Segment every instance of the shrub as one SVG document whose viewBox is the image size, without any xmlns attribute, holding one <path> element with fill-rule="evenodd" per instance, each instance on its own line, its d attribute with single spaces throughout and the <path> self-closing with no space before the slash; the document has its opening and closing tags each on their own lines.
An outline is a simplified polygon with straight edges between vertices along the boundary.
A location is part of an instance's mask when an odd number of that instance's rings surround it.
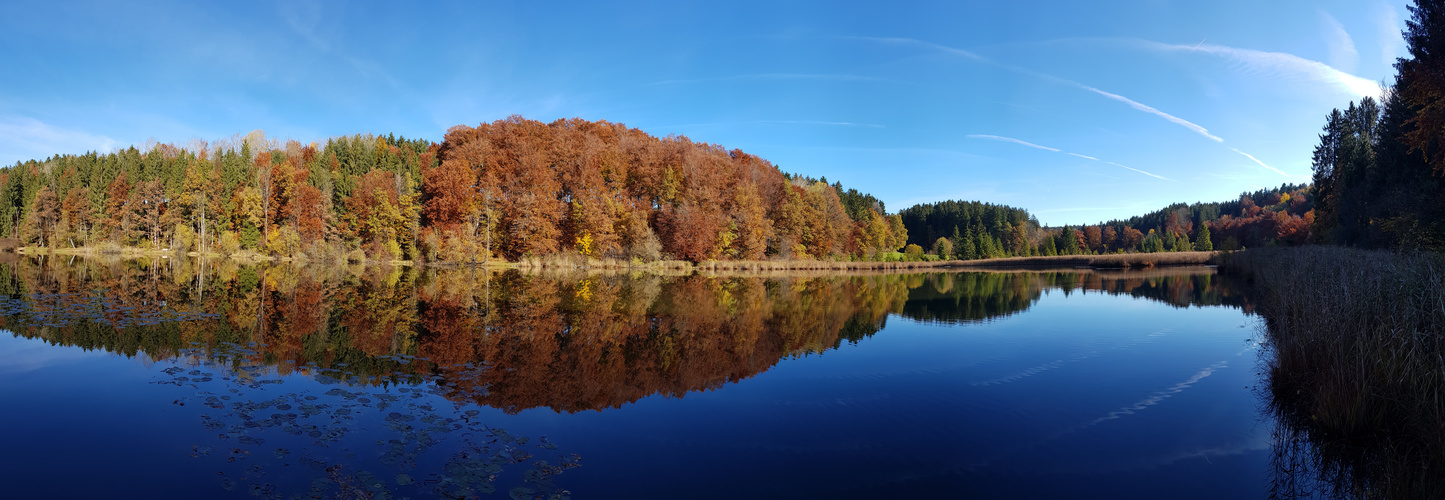
<svg viewBox="0 0 1445 500">
<path fill-rule="evenodd" d="M 178 224 L 175 228 L 173 234 L 171 250 L 178 253 L 183 254 L 189 251 L 195 243 L 196 235 L 194 231 L 186 224 Z"/>
<path fill-rule="evenodd" d="M 100 254 L 115 255 L 122 253 L 123 248 L 120 244 L 114 241 L 108 240 L 101 242 L 96 248 Z"/>
<path fill-rule="evenodd" d="M 924 251 L 922 247 L 916 244 L 909 244 L 904 249 L 904 254 L 907 261 L 919 261 L 923 260 Z"/>
<path fill-rule="evenodd" d="M 288 256 L 297 252 L 300 250 L 300 235 L 294 229 L 289 226 L 284 226 L 270 232 L 266 247 L 271 254 L 281 256 Z"/>
<path fill-rule="evenodd" d="M 238 252 L 241 248 L 241 242 L 238 235 L 233 231 L 224 231 L 217 243 L 217 250 L 223 255 L 229 256 Z"/>
<path fill-rule="evenodd" d="M 952 258 L 953 254 L 953 246 L 952 241 L 944 237 L 940 237 L 934 242 L 933 249 L 934 254 L 941 260 L 948 260 Z"/>
</svg>

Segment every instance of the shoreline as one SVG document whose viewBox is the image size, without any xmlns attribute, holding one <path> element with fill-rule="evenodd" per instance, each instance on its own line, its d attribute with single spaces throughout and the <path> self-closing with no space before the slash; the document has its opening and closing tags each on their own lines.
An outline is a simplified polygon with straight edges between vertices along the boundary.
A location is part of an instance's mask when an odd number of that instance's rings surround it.
<svg viewBox="0 0 1445 500">
<path fill-rule="evenodd" d="M 1001 271 L 1014 270 L 1068 270 L 1084 268 L 1099 270 L 1217 265 L 1225 252 L 1186 252 L 1130 253 L 1116 254 L 1015 257 L 988 259 L 933 261 L 838 261 L 814 260 L 710 261 L 696 263 L 675 260 L 646 262 L 588 258 L 577 255 L 560 255 L 511 261 L 496 260 L 485 262 L 430 261 L 418 263 L 411 260 L 372 260 L 358 261 L 340 257 L 297 258 L 269 256 L 251 252 L 243 252 L 227 255 L 217 252 L 206 252 L 207 259 L 225 259 L 251 263 L 268 262 L 282 262 L 303 265 L 317 263 L 383 265 L 448 268 L 475 267 L 510 269 L 552 269 L 719 273 L 738 274 L 781 272 L 813 272 L 959 270 Z M 124 248 L 117 252 L 103 252 L 97 247 L 83 247 L 48 249 L 32 247 L 18 247 L 7 253 L 31 256 L 73 256 L 128 259 L 145 258 L 202 257 L 197 251 L 180 252 Z"/>
</svg>

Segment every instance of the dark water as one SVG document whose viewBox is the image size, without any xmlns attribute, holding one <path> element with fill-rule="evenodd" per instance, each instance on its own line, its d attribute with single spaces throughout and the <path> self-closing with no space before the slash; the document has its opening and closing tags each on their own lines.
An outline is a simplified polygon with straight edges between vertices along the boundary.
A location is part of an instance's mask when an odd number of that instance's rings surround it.
<svg viewBox="0 0 1445 500">
<path fill-rule="evenodd" d="M 223 497 L 421 498 L 495 493 L 496 497 L 659 498 L 1259 498 L 1270 495 L 1273 421 L 1260 409 L 1258 329 L 1237 289 L 1210 269 L 1137 272 L 994 273 L 766 278 L 550 275 L 435 269 L 242 267 L 230 264 L 200 272 L 194 262 L 22 264 L 0 266 L 0 325 L 14 335 L 0 335 L 0 476 L 7 498 L 190 498 Z"/>
</svg>

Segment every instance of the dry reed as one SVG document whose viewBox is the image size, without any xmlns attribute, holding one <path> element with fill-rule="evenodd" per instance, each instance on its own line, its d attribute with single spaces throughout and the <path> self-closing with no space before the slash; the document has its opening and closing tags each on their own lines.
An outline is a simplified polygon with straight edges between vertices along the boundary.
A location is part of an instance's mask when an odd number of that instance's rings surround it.
<svg viewBox="0 0 1445 500">
<path fill-rule="evenodd" d="M 1225 257 L 1222 270 L 1245 277 L 1267 327 L 1271 358 L 1268 366 L 1271 407 L 1281 424 L 1293 428 L 1288 434 L 1306 438 L 1318 455 L 1311 461 L 1317 474 L 1339 495 L 1361 498 L 1445 498 L 1445 359 L 1442 355 L 1442 337 L 1445 333 L 1445 257 L 1428 253 L 1401 254 L 1334 247 L 1304 247 L 1283 249 L 1254 249 Z"/>
</svg>

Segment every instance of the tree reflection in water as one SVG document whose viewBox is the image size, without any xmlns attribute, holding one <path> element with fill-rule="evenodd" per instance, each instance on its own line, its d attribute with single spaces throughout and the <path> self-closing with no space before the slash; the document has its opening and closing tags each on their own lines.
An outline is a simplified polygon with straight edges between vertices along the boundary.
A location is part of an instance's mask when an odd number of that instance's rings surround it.
<svg viewBox="0 0 1445 500">
<path fill-rule="evenodd" d="M 919 321 L 952 323 L 986 321 L 1027 310 L 1047 292 L 1126 294 L 1176 305 L 1249 305 L 1209 269 L 1125 272 L 958 273 L 770 276 L 766 277 L 581 273 L 542 275 L 460 268 L 242 266 L 230 260 L 199 266 L 193 259 L 155 261 L 41 263 L 27 260 L 0 268 L 0 326 L 24 336 L 168 362 L 160 383 L 182 385 L 196 392 L 176 403 L 206 407 L 202 423 L 219 442 L 197 446 L 195 454 L 247 465 L 226 475 L 232 486 L 264 495 L 276 494 L 275 471 L 291 463 L 317 472 L 309 490 L 326 495 L 423 491 L 462 496 L 494 489 L 507 466 L 531 465 L 519 474 L 527 495 L 563 494 L 552 479 L 579 462 L 544 440 L 513 436 L 480 422 L 474 403 L 513 413 L 535 408 L 574 412 L 620 407 L 652 395 L 678 397 L 747 379 L 789 358 L 819 354 L 877 333 L 892 314 Z M 347 452 L 371 444 L 381 447 L 381 463 L 362 468 Z M 386 428 L 387 439 L 356 431 L 359 427 Z"/>
</svg>

